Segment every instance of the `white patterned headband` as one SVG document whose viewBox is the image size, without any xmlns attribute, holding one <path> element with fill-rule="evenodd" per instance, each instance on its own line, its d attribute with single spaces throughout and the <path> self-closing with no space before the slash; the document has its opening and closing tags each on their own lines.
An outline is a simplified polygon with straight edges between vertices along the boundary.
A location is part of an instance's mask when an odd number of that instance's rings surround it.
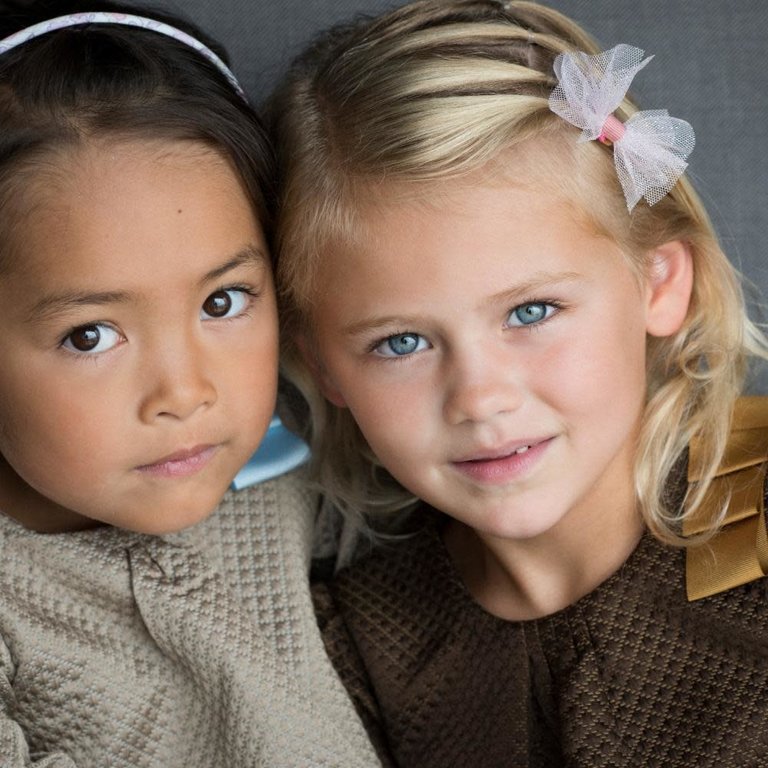
<svg viewBox="0 0 768 768">
<path fill-rule="evenodd" d="M 128 14 L 109 12 L 85 12 L 65 15 L 41 22 L 21 30 L 0 41 L 0 56 L 12 49 L 43 35 L 65 28 L 89 24 L 110 24 L 144 28 L 175 39 L 192 48 L 218 68 L 239 95 L 246 101 L 245 94 L 232 71 L 216 53 L 192 36 L 168 24 L 149 18 Z"/>
<path fill-rule="evenodd" d="M 653 57 L 643 59 L 644 50 L 623 44 L 597 55 L 588 55 L 582 52 L 560 54 L 553 64 L 558 83 L 549 98 L 550 109 L 568 122 L 583 130 L 579 141 L 598 140 L 613 147 L 616 169 L 630 213 L 642 197 L 652 206 L 669 193 L 687 166 L 686 159 L 694 148 L 695 140 L 693 128 L 686 121 L 671 117 L 666 110 L 637 111 L 624 124 L 613 114 L 623 100 L 634 77 Z"/>
</svg>

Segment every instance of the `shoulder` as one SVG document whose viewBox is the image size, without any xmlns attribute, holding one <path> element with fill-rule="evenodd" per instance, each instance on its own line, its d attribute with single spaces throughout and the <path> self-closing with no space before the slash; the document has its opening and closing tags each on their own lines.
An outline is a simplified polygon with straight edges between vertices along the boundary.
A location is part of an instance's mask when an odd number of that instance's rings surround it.
<svg viewBox="0 0 768 768">
<path fill-rule="evenodd" d="M 213 542 L 226 548 L 251 546 L 267 554 L 272 551 L 275 556 L 292 550 L 303 561 L 309 562 L 313 528 L 317 514 L 318 497 L 308 483 L 305 470 L 300 468 L 283 475 L 237 490 L 228 491 L 212 515 L 200 524 L 170 539 L 192 544 L 210 552 Z"/>
<path fill-rule="evenodd" d="M 440 533 L 440 517 L 427 510 L 419 510 L 425 517 L 419 530 L 409 536 L 391 539 L 380 544 L 370 555 L 338 573 L 319 600 L 319 610 L 325 621 L 340 615 L 345 629 L 350 635 L 373 679 L 386 680 L 396 666 L 400 668 L 398 675 L 404 679 L 436 661 L 442 649 L 449 647 L 477 626 L 479 609 L 468 595 L 443 544 Z M 331 630 L 337 625 L 329 623 Z"/>
<path fill-rule="evenodd" d="M 413 682 L 418 670 L 430 665 L 436 658 L 433 636 L 441 641 L 446 637 L 445 624 L 432 622 L 427 609 L 429 605 L 444 605 L 444 601 L 425 598 L 438 585 L 439 538 L 428 528 L 403 540 L 381 542 L 366 556 L 340 571 L 332 580 L 312 584 L 312 598 L 325 649 L 348 694 L 352 700 L 384 767 L 396 764 L 391 752 L 398 742 L 399 725 L 393 724 L 406 710 L 412 714 L 415 710 L 405 704 L 414 689 Z"/>
<path fill-rule="evenodd" d="M 326 638 L 331 637 L 335 643 L 343 634 L 341 627 L 364 646 L 375 636 L 386 636 L 390 631 L 398 634 L 405 629 L 403 622 L 421 615 L 421 610 L 414 610 L 414 600 L 418 601 L 418 594 L 434 582 L 432 558 L 436 556 L 441 541 L 432 527 L 428 526 L 408 536 L 378 540 L 371 544 L 372 549 L 353 564 L 341 569 L 330 581 L 313 584 L 313 598 L 320 625 Z"/>
<path fill-rule="evenodd" d="M 436 596 L 433 591 L 441 591 L 440 564 L 442 543 L 431 525 L 414 534 L 376 542 L 372 550 L 353 564 L 342 569 L 329 581 L 312 584 L 313 599 L 319 624 L 326 642 L 334 652 L 336 658 L 348 658 L 358 653 L 369 663 L 388 648 L 396 646 L 401 638 L 420 635 L 410 630 L 427 622 L 428 608 Z"/>
<path fill-rule="evenodd" d="M 429 602 L 431 589 L 446 583 L 452 576 L 453 570 L 441 539 L 437 516 L 426 513 L 428 517 L 411 527 L 411 532 L 377 538 L 368 554 L 338 572 L 330 587 L 335 601 L 346 611 L 353 613 L 375 612 L 382 618 L 397 607 L 397 612 L 413 613 L 421 602 Z"/>
<path fill-rule="evenodd" d="M 108 526 L 70 533 L 43 534 L 28 529 L 4 515 L 0 514 L 0 585 L 5 584 L 10 592 L 3 591 L 4 595 L 17 591 L 25 585 L 41 596 L 48 590 L 63 597 L 71 586 L 78 585 L 74 592 L 101 591 L 107 584 L 116 589 L 124 588 L 129 578 L 126 551 L 137 542 L 148 537 Z"/>
<path fill-rule="evenodd" d="M 501 742 L 505 748 L 518 732 L 508 723 L 525 722 L 525 713 L 520 710 L 521 720 L 516 719 L 519 684 L 515 681 L 520 669 L 518 649 L 525 647 L 514 641 L 515 628 L 485 613 L 468 595 L 442 542 L 439 521 L 427 510 L 421 509 L 425 524 L 418 532 L 404 539 L 387 541 L 360 562 L 340 572 L 332 583 L 314 587 L 315 607 L 329 654 L 381 754 L 392 754 L 401 765 L 437 765 L 453 749 L 438 747 L 450 733 L 450 744 L 481 744 L 483 758 Z M 472 708 L 483 713 L 481 724 L 466 715 Z M 495 727 L 502 718 L 505 724 L 501 731 Z M 499 764 L 509 763 L 509 751 Z M 387 734 L 384 740 L 377 740 L 377 734 Z"/>
<path fill-rule="evenodd" d="M 229 514 L 237 510 L 256 510 L 269 515 L 279 512 L 286 512 L 290 514 L 299 514 L 314 513 L 317 507 L 317 494 L 311 488 L 304 468 L 299 468 L 278 477 L 255 484 L 242 489 L 228 491 L 219 506 L 219 513 Z"/>
<path fill-rule="evenodd" d="M 343 613 L 335 602 L 333 594 L 327 583 L 319 582 L 312 585 L 312 598 L 326 653 L 354 706 L 379 757 L 383 766 L 390 766 L 392 762 L 386 734 L 386 727 L 381 709 L 378 702 L 374 684 L 370 678 L 365 662 L 358 649 L 347 625 Z"/>
</svg>

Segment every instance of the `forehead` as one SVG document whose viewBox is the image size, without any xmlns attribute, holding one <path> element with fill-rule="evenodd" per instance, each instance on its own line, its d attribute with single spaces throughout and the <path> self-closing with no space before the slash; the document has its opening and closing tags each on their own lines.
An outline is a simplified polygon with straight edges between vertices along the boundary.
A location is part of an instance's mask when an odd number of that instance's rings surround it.
<svg viewBox="0 0 768 768">
<path fill-rule="evenodd" d="M 163 279 L 173 280 L 175 271 L 187 265 L 200 269 L 251 245 L 266 251 L 263 235 L 238 180 L 220 155 L 197 144 L 126 142 L 106 146 L 90 146 L 66 152 L 39 165 L 24 193 L 24 203 L 17 201 L 18 222 L 12 234 L 13 256 L 3 275 L 3 283 L 50 284 L 52 280 L 94 290 L 118 284 L 127 288 Z"/>
<path fill-rule="evenodd" d="M 356 192 L 351 227 L 341 236 L 331 237 L 325 253 L 332 260 L 336 254 L 365 254 L 395 245 L 399 248 L 449 248 L 458 240 L 471 252 L 473 243 L 479 248 L 478 233 L 487 243 L 497 238 L 510 246 L 521 246 L 526 240 L 542 241 L 554 232 L 565 227 L 595 236 L 602 235 L 578 201 L 567 194 L 547 176 L 537 171 L 532 172 L 506 160 L 459 178 L 440 179 L 424 182 L 391 182 L 374 185 Z"/>
<path fill-rule="evenodd" d="M 578 143 L 578 131 L 559 130 L 552 135 L 529 140 L 503 150 L 484 166 L 459 175 L 440 175 L 427 178 L 396 178 L 391 175 L 346 177 L 335 194 L 312 202 L 292 221 L 294 233 L 287 239 L 299 247 L 288 247 L 281 256 L 283 291 L 303 316 L 308 316 L 323 291 L 332 291 L 335 280 L 345 258 L 354 269 L 354 257 L 376 260 L 373 245 L 393 246 L 397 234 L 408 220 L 414 226 L 411 239 L 424 237 L 418 225 L 420 217 L 428 217 L 441 210 L 455 213 L 451 220 L 463 220 L 465 232 L 480 224 L 464 203 L 468 191 L 478 188 L 499 191 L 499 202 L 505 189 L 515 193 L 530 192 L 531 200 L 520 200 L 515 212 L 510 204 L 508 215 L 515 221 L 525 221 L 524 209 L 535 198 L 552 202 L 555 216 L 567 215 L 585 231 L 617 243 L 639 279 L 643 273 L 643 254 L 637 250 L 609 151 L 593 142 Z"/>
<path fill-rule="evenodd" d="M 0 267 L 9 268 L 21 248 L 29 255 L 30 245 L 40 234 L 47 239 L 52 232 L 58 230 L 71 232 L 73 221 L 77 216 L 94 221 L 115 215 L 115 204 L 122 195 L 129 199 L 141 195 L 162 197 L 173 183 L 163 184 L 164 170 L 172 168 L 176 178 L 183 169 L 191 183 L 198 185 L 202 181 L 219 196 L 238 198 L 243 194 L 239 179 L 230 171 L 226 161 L 215 151 L 198 142 L 156 141 L 118 137 L 106 137 L 76 145 L 68 144 L 25 158 L 9 175 L 1 191 L 4 209 Z"/>
<path fill-rule="evenodd" d="M 221 194 L 238 196 L 241 192 L 239 181 L 224 158 L 216 151 L 199 142 L 134 139 L 114 139 L 102 138 L 78 146 L 65 148 L 35 164 L 28 175 L 30 197 L 49 209 L 59 208 L 66 210 L 87 205 L 96 211 L 108 206 L 121 194 L 136 196 L 140 194 L 159 197 L 168 193 L 184 175 L 195 186 L 205 183 L 209 190 Z"/>
<path fill-rule="evenodd" d="M 370 224 L 380 218 L 382 210 L 391 211 L 398 207 L 414 209 L 455 205 L 460 211 L 462 199 L 470 189 L 482 187 L 527 192 L 533 205 L 546 198 L 595 234 L 610 236 L 623 243 L 628 218 L 609 151 L 593 142 L 578 143 L 578 132 L 562 129 L 503 149 L 483 166 L 459 173 L 447 170 L 429 178 L 395 178 L 385 175 L 380 179 L 361 178 L 351 180 L 348 194 L 340 196 L 341 220 L 345 217 L 354 224 L 338 236 L 334 245 L 345 240 L 364 241 L 370 234 Z M 524 207 L 526 199 L 517 199 L 517 207 Z"/>
<path fill-rule="evenodd" d="M 327 308 L 334 302 L 362 313 L 372 296 L 438 306 L 450 301 L 456 306 L 483 301 L 501 291 L 524 291 L 559 281 L 606 281 L 623 277 L 629 269 L 618 244 L 593 229 L 569 200 L 518 180 L 511 182 L 500 177 L 492 180 L 461 180 L 438 186 L 427 185 L 416 195 L 415 190 L 372 199 L 359 209 L 357 236 L 327 248 L 318 276 L 319 298 L 315 305 Z"/>
</svg>

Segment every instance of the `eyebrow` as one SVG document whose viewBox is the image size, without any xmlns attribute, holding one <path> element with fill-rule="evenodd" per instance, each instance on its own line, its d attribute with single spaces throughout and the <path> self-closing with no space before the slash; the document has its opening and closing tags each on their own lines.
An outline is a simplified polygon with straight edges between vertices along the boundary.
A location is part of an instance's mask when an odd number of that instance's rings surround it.
<svg viewBox="0 0 768 768">
<path fill-rule="evenodd" d="M 483 302 L 486 304 L 495 304 L 506 300 L 510 302 L 530 300 L 537 298 L 549 298 L 545 296 L 537 297 L 535 294 L 550 287 L 555 287 L 567 283 L 585 282 L 584 276 L 578 273 L 569 271 L 555 273 L 547 272 L 537 273 L 528 280 L 496 293 Z"/>
<path fill-rule="evenodd" d="M 51 320 L 57 316 L 84 306 L 93 307 L 127 303 L 137 299 L 138 294 L 131 291 L 102 291 L 89 293 L 75 292 L 67 292 L 43 296 L 31 309 L 28 316 L 31 321 L 39 322 Z M 249 264 L 257 266 L 269 264 L 269 259 L 265 253 L 255 245 L 250 243 L 225 262 L 206 273 L 197 283 L 200 287 L 217 280 L 238 267 Z"/>
<path fill-rule="evenodd" d="M 200 281 L 201 287 L 208 283 L 218 279 L 227 273 L 243 265 L 264 266 L 269 265 L 270 261 L 267 255 L 255 245 L 252 244 L 247 246 L 240 251 L 232 258 L 223 264 L 209 271 Z"/>
<path fill-rule="evenodd" d="M 494 294 L 484 299 L 482 305 L 489 306 L 505 302 L 510 304 L 537 298 L 543 299 L 552 298 L 547 296 L 536 297 L 535 294 L 539 291 L 565 283 L 584 282 L 584 276 L 575 272 L 566 271 L 557 273 L 544 272 L 535 274 L 528 280 Z M 399 327 L 404 329 L 411 325 L 418 325 L 428 319 L 420 314 L 406 315 L 372 316 L 350 324 L 342 330 L 345 335 L 354 337 L 364 335 L 384 327 Z"/>
</svg>

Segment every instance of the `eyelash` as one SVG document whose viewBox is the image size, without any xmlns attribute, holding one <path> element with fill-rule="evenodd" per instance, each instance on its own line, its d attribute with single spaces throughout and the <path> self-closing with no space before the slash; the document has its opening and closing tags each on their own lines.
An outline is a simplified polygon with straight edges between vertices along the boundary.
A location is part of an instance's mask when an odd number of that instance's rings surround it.
<svg viewBox="0 0 768 768">
<path fill-rule="evenodd" d="M 213 317 L 208 318 L 209 320 L 228 321 L 233 321 L 249 316 L 249 311 L 253 305 L 253 301 L 261 295 L 259 291 L 250 286 L 241 284 L 225 285 L 215 289 L 209 293 L 205 300 L 216 293 L 232 291 L 243 293 L 248 297 L 246 305 L 243 310 L 233 317 L 223 317 L 219 318 Z"/>
<path fill-rule="evenodd" d="M 508 325 L 507 329 L 527 329 L 532 332 L 538 329 L 559 313 L 565 307 L 562 303 L 553 299 L 535 299 L 524 301 L 517 304 L 508 310 L 507 317 L 511 316 L 515 311 L 527 306 L 543 306 L 553 310 L 542 319 L 533 323 L 516 325 Z"/>
<path fill-rule="evenodd" d="M 60 338 L 57 347 L 63 350 L 77 359 L 95 361 L 102 355 L 113 350 L 114 346 L 103 352 L 94 352 L 70 349 L 65 346 L 68 339 L 79 330 L 98 327 L 108 328 L 122 337 L 122 335 L 114 325 L 105 321 L 96 320 L 96 321 L 70 327 Z M 206 300 L 214 294 L 232 291 L 243 293 L 248 297 L 246 307 L 235 316 L 218 318 L 210 316 L 206 321 L 212 320 L 225 321 L 234 321 L 242 317 L 247 316 L 254 299 L 259 298 L 260 292 L 250 286 L 239 284 L 232 285 L 222 285 L 209 293 Z"/>
<path fill-rule="evenodd" d="M 70 338 L 76 331 L 94 328 L 106 328 L 117 335 L 123 340 L 124 336 L 113 324 L 103 321 L 97 321 L 90 323 L 81 324 L 72 327 L 63 335 L 58 344 L 58 348 L 62 349 L 66 354 L 70 355 L 73 359 L 85 361 L 96 362 L 103 355 L 120 345 L 120 342 L 102 352 L 94 352 L 69 348 L 65 345 Z"/>
<path fill-rule="evenodd" d="M 538 329 L 563 309 L 564 305 L 559 301 L 552 299 L 534 299 L 521 302 L 510 308 L 506 313 L 506 317 L 510 317 L 515 311 L 527 306 L 538 305 L 551 309 L 547 315 L 539 321 L 528 324 L 512 325 L 505 324 L 505 330 L 517 329 L 526 330 L 532 332 Z M 412 357 L 416 352 L 400 355 L 395 354 L 389 355 L 378 354 L 375 352 L 388 341 L 399 336 L 412 336 L 420 338 L 426 338 L 421 334 L 412 330 L 399 330 L 378 338 L 368 345 L 367 352 L 386 362 L 402 362 Z"/>
<path fill-rule="evenodd" d="M 421 334 L 407 330 L 393 332 L 383 337 L 380 337 L 369 345 L 367 352 L 376 358 L 390 362 L 396 361 L 401 362 L 412 357 L 414 353 L 399 355 L 394 354 L 388 355 L 377 353 L 377 349 L 383 346 L 388 340 L 396 338 L 399 336 L 413 336 L 421 339 L 426 338 Z"/>
</svg>

